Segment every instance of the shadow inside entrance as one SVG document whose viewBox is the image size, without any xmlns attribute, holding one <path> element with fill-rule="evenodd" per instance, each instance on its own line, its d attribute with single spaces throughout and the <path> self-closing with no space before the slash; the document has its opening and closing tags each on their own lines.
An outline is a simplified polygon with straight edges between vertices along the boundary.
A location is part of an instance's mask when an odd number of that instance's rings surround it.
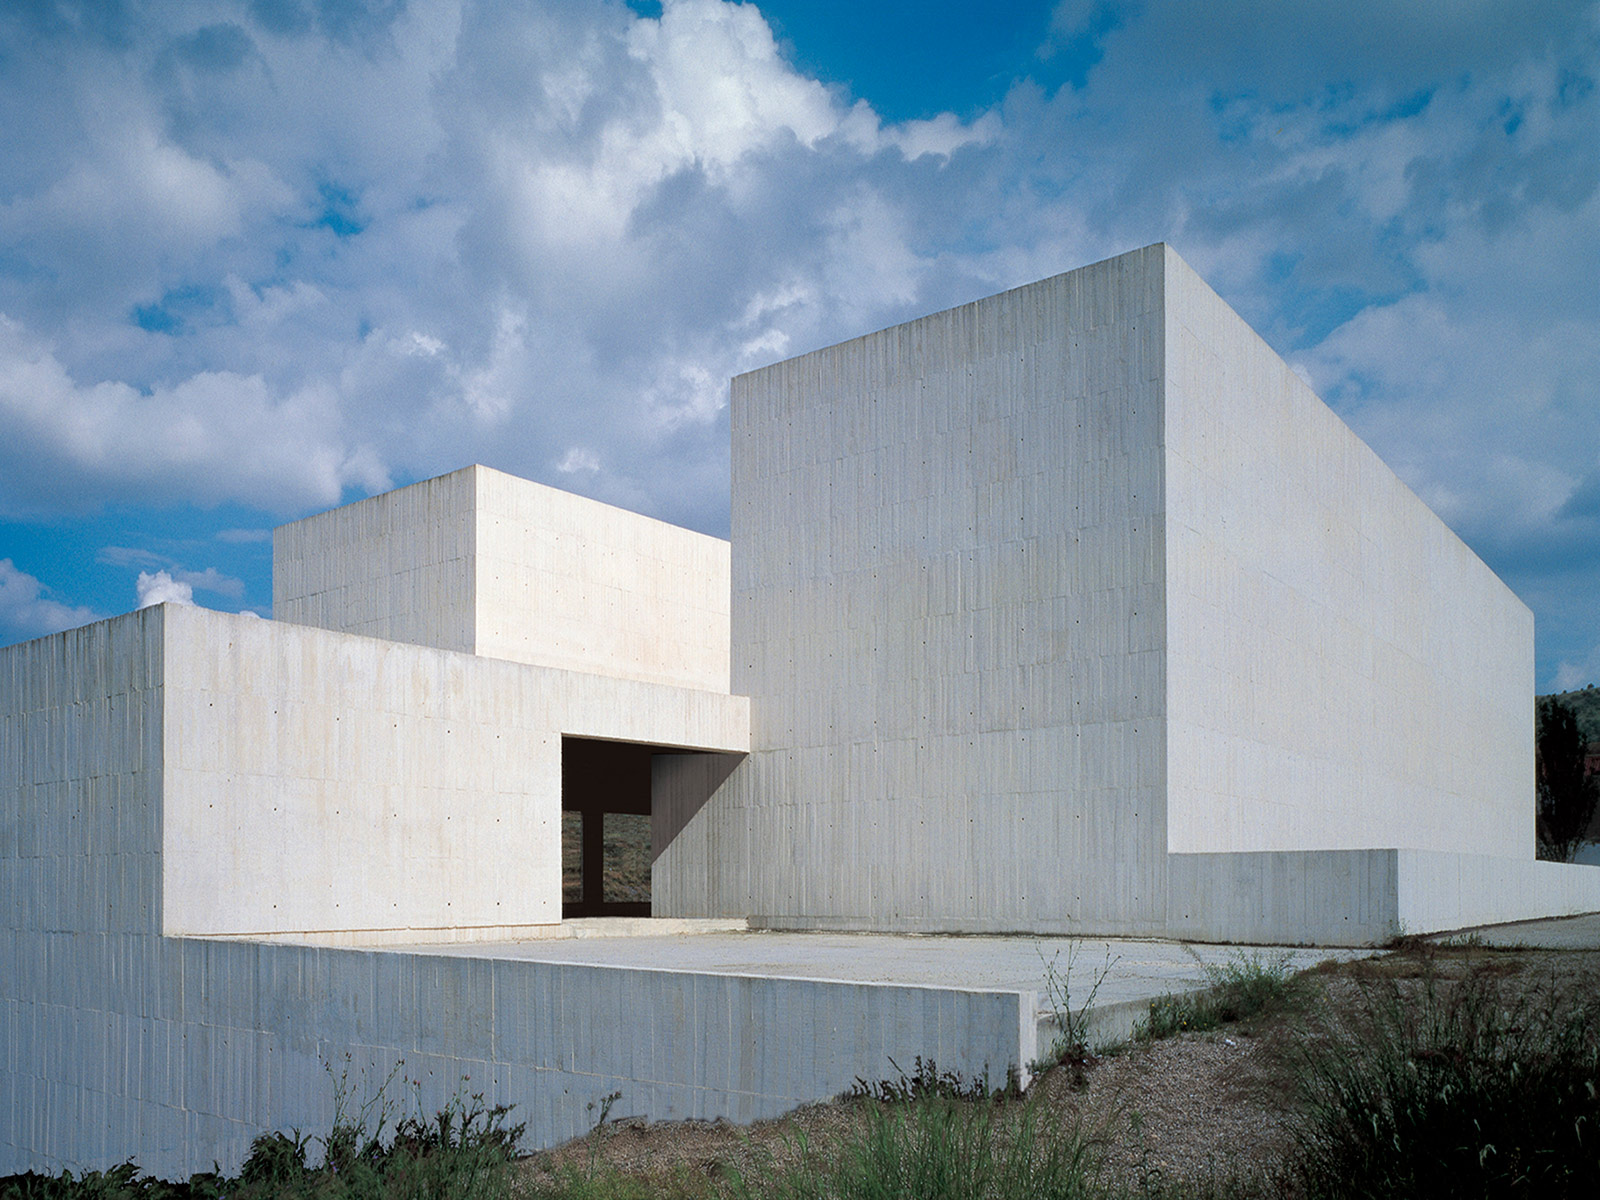
<svg viewBox="0 0 1600 1200">
<path fill-rule="evenodd" d="M 562 738 L 562 918 L 651 915 L 651 866 L 655 858 L 740 762 L 745 755 L 578 737 Z"/>
</svg>

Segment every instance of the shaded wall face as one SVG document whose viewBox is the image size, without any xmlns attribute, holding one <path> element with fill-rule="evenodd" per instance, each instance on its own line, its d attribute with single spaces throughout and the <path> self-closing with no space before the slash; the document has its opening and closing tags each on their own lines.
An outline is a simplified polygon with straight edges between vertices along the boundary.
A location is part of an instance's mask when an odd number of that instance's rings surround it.
<svg viewBox="0 0 1600 1200">
<path fill-rule="evenodd" d="M 62 935 L 151 933 L 159 929 L 162 723 L 162 609 L 158 608 L 0 649 L 0 906 L 6 930 Z M 0 995 L 19 978 L 0 965 Z"/>
<path fill-rule="evenodd" d="M 1014 928 L 1151 927 L 1163 906 L 1163 615 L 1160 464 L 1161 274 L 1159 253 L 1141 252 L 739 377 L 733 384 L 734 691 L 752 696 L 753 753 L 657 863 L 657 911 L 721 911 L 887 927 Z"/>
<path fill-rule="evenodd" d="M 38 1163 L 74 1161 L 101 1149 L 100 1166 L 140 1147 L 127 1135 L 142 1098 L 163 1087 L 165 1062 L 127 1048 L 164 1021 L 182 990 L 182 974 L 147 969 L 146 962 L 159 940 L 161 902 L 162 608 L 154 608 L 0 650 L 0 1033 L 0 1174 Z M 149 1140 L 171 1133 L 150 1123 Z"/>
<path fill-rule="evenodd" d="M 475 647 L 474 582 L 476 534 L 474 518 L 475 469 L 468 468 L 276 528 L 273 547 L 273 617 L 278 621 L 471 653 Z"/>
<path fill-rule="evenodd" d="M 1530 612 L 1194 273 L 1174 257 L 1168 265 L 1167 507 L 1170 844 L 1175 853 L 1394 847 L 1532 857 L 1532 621 Z"/>
</svg>

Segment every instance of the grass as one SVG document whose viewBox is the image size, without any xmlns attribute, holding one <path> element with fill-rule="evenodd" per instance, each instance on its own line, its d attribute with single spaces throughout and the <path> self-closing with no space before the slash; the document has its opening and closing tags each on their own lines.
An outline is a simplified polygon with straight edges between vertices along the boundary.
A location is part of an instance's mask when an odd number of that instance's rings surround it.
<svg viewBox="0 0 1600 1200">
<path fill-rule="evenodd" d="M 1227 963 L 1204 966 L 1208 986 L 1199 992 L 1161 997 L 1150 1002 L 1148 1015 L 1138 1029 L 1136 1037 L 1155 1040 L 1187 1032 L 1203 1032 L 1285 1008 L 1302 994 L 1288 954 L 1267 955 L 1257 952 L 1235 954 Z"/>
<path fill-rule="evenodd" d="M 1426 958 L 1418 975 L 1375 975 L 1361 981 L 1358 1003 L 1342 1010 L 1321 1035 L 1303 1042 L 1298 1067 L 1302 1095 L 1295 1126 L 1300 1151 L 1295 1170 L 1306 1197 L 1572 1197 L 1600 1195 L 1600 998 L 1552 979 L 1531 988 L 1507 988 L 1493 958 L 1452 979 Z"/>
<path fill-rule="evenodd" d="M 935 1095 L 912 1101 L 871 1107 L 864 1127 L 842 1145 L 819 1151 L 801 1143 L 795 1164 L 778 1170 L 728 1177 L 729 1189 L 735 1200 L 1033 1200 L 1077 1200 L 1092 1196 L 1088 1143 L 1073 1132 L 1051 1125 L 1037 1104 L 962 1103 Z"/>
</svg>

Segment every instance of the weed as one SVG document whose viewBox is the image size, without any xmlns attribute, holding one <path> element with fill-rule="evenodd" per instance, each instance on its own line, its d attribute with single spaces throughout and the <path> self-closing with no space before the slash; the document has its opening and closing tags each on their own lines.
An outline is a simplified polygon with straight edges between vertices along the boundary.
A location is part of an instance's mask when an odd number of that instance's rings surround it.
<svg viewBox="0 0 1600 1200">
<path fill-rule="evenodd" d="M 623 1097 L 620 1090 L 609 1093 L 596 1101 L 591 1101 L 586 1104 L 586 1112 L 593 1115 L 598 1106 L 598 1115 L 589 1136 L 589 1148 L 587 1174 L 593 1179 L 606 1125 L 613 1107 Z"/>
<path fill-rule="evenodd" d="M 892 1057 L 888 1060 L 897 1073 L 896 1078 L 869 1082 L 859 1076 L 847 1094 L 851 1097 L 869 1099 L 884 1103 L 905 1103 L 934 1098 L 957 1101 L 976 1102 L 1016 1098 L 1020 1096 L 1020 1085 L 1015 1071 L 1008 1071 L 1005 1085 L 992 1087 L 987 1069 L 977 1076 L 966 1076 L 956 1071 L 940 1071 L 932 1060 L 924 1060 L 919 1054 L 914 1061 L 914 1071 L 908 1075 Z"/>
<path fill-rule="evenodd" d="M 1600 1186 L 1600 1000 L 1555 983 L 1525 991 L 1500 987 L 1493 973 L 1470 971 L 1457 981 L 1430 974 L 1418 980 L 1384 979 L 1363 981 L 1360 1002 L 1350 1015 L 1303 1044 L 1299 1069 L 1305 1106 L 1295 1128 L 1301 1151 L 1297 1170 L 1307 1197 L 1432 1196 L 1593 1196 Z"/>
<path fill-rule="evenodd" d="M 1090 1042 L 1089 1017 L 1100 988 L 1121 957 L 1113 958 L 1108 945 L 1104 962 L 1096 972 L 1081 1004 L 1074 1006 L 1071 991 L 1072 976 L 1081 947 L 1077 941 L 1070 941 L 1067 948 L 1065 966 L 1059 966 L 1060 951 L 1046 961 L 1041 950 L 1040 957 L 1045 967 L 1045 999 L 1057 1031 L 1048 1054 L 1032 1065 L 1034 1069 L 1044 1069 L 1058 1064 L 1071 1063 L 1081 1065 L 1094 1057 Z"/>
</svg>

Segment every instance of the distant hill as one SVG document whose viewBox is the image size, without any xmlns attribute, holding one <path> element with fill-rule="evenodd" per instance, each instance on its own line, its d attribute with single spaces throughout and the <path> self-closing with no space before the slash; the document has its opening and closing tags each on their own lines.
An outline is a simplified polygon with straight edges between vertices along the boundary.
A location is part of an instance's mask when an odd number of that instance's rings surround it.
<svg viewBox="0 0 1600 1200">
<path fill-rule="evenodd" d="M 1560 700 L 1574 711 L 1580 729 L 1589 743 L 1600 742 L 1600 687 L 1592 685 L 1581 689 L 1555 694 L 1537 699 L 1553 698 Z"/>
</svg>

